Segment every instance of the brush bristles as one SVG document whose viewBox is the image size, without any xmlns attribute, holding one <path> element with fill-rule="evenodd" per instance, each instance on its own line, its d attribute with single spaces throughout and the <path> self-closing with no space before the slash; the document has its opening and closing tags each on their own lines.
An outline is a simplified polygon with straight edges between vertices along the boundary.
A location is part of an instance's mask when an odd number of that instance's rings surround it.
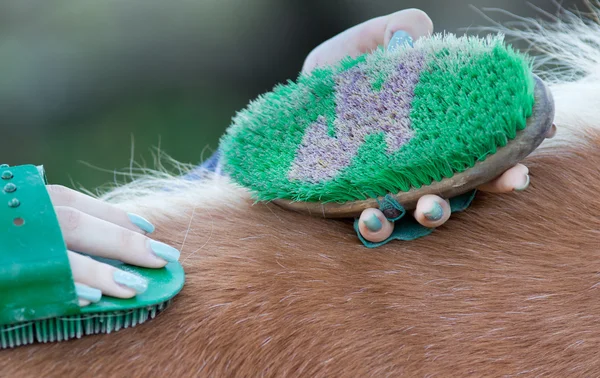
<svg viewBox="0 0 600 378">
<path fill-rule="evenodd" d="M 0 345 L 2 349 L 10 348 L 37 343 L 59 342 L 79 338 L 86 335 L 109 333 L 136 326 L 154 318 L 171 304 L 171 300 L 160 304 L 143 308 L 119 312 L 76 315 L 42 320 L 18 324 L 0 326 Z"/>
<path fill-rule="evenodd" d="M 304 201 L 342 202 L 382 196 L 421 187 L 463 171 L 494 153 L 524 128 L 533 108 L 534 90 L 530 59 L 505 45 L 502 35 L 485 39 L 447 35 L 418 40 L 414 47 L 401 49 L 391 52 L 380 50 L 352 59 L 347 59 L 335 66 L 320 68 L 262 96 L 237 115 L 222 142 L 224 169 L 236 182 L 252 190 L 259 200 L 286 199 Z"/>
</svg>

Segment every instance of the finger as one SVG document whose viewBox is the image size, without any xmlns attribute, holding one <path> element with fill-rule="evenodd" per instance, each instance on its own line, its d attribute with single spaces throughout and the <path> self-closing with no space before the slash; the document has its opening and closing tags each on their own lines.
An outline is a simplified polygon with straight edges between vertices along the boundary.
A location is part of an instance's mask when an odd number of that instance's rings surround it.
<svg viewBox="0 0 600 378">
<path fill-rule="evenodd" d="M 433 228 L 438 227 L 445 223 L 450 218 L 451 212 L 449 202 L 436 195 L 425 195 L 418 200 L 414 215 L 415 219 L 422 225 L 429 228 Z"/>
<path fill-rule="evenodd" d="M 511 168 L 495 179 L 479 187 L 479 190 L 492 193 L 505 193 L 513 191 L 523 191 L 529 186 L 530 182 L 529 171 L 527 167 L 522 164 L 518 164 Z"/>
<path fill-rule="evenodd" d="M 387 220 L 384 215 L 380 210 L 371 208 L 363 211 L 359 219 L 359 231 L 363 238 L 371 242 L 380 242 L 385 240 L 392 234 L 394 227 L 393 223 Z"/>
<path fill-rule="evenodd" d="M 80 307 L 84 307 L 90 304 L 91 302 L 87 300 L 78 299 L 80 300 L 78 302 Z"/>
<path fill-rule="evenodd" d="M 138 215 L 126 212 L 116 207 L 66 187 L 58 185 L 48 185 L 47 189 L 54 206 L 65 206 L 74 208 L 95 217 L 120 226 L 136 232 L 145 233 L 153 233 L 154 227 L 149 221 Z"/>
<path fill-rule="evenodd" d="M 429 35 L 433 32 L 433 23 L 427 14 L 417 9 L 407 9 L 388 15 L 372 19 L 349 29 L 324 42 L 313 50 L 308 56 L 301 71 L 309 72 L 318 67 L 332 64 L 348 56 L 355 57 L 374 50 L 381 45 L 387 46 L 395 32 L 401 30 L 407 32 L 413 40 Z"/>
<path fill-rule="evenodd" d="M 556 125 L 554 124 L 552 124 L 552 125 L 547 134 L 546 133 L 546 138 L 548 139 L 552 139 L 556 135 L 557 129 Z"/>
<path fill-rule="evenodd" d="M 163 267 L 168 262 L 177 261 L 180 254 L 178 250 L 165 244 L 152 240 L 145 236 L 92 216 L 72 208 L 59 206 L 55 208 L 64 239 L 69 249 L 92 255 L 118 260 L 129 264 L 152 268 Z"/>
<path fill-rule="evenodd" d="M 99 290 L 104 295 L 121 298 L 130 298 L 147 290 L 148 284 L 147 280 L 139 276 L 116 268 L 110 265 L 96 261 L 91 258 L 69 251 L 68 256 L 73 276 L 75 282 L 85 285 L 93 290 Z M 97 293 L 91 292 L 91 296 L 79 296 L 81 299 L 90 301 L 99 300 Z"/>
</svg>

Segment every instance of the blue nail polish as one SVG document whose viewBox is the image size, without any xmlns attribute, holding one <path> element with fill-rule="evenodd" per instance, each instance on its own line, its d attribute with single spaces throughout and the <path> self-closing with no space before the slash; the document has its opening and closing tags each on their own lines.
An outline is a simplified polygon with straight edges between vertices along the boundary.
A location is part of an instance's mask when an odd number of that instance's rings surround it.
<svg viewBox="0 0 600 378">
<path fill-rule="evenodd" d="M 388 45 L 387 51 L 393 51 L 399 48 L 407 45 L 413 48 L 413 40 L 411 36 L 406 32 L 401 30 L 395 32 L 392 37 Z"/>
<path fill-rule="evenodd" d="M 127 214 L 131 222 L 136 226 L 147 233 L 151 233 L 154 232 L 155 228 L 149 221 L 142 217 L 138 215 L 131 213 Z"/>
<path fill-rule="evenodd" d="M 99 302 L 102 296 L 102 292 L 98 289 L 92 288 L 86 285 L 75 283 L 76 293 L 79 299 L 85 300 L 89 301 L 93 303 Z"/>
<path fill-rule="evenodd" d="M 528 188 L 528 187 L 530 183 L 530 177 L 528 174 L 527 177 L 525 184 L 523 186 L 516 188 L 515 187 L 515 191 L 523 191 Z"/>
<path fill-rule="evenodd" d="M 434 202 L 433 206 L 429 211 L 424 213 L 424 215 L 428 220 L 432 221 L 436 221 L 440 220 L 443 216 L 443 210 L 441 206 L 438 202 Z"/>
<path fill-rule="evenodd" d="M 374 232 L 381 230 L 382 226 L 382 224 L 378 217 L 374 214 L 372 216 L 364 221 L 365 226 L 371 231 Z"/>
<path fill-rule="evenodd" d="M 180 252 L 176 249 L 166 244 L 152 240 L 150 240 L 149 244 L 154 254 L 158 257 L 163 259 L 168 262 L 174 262 L 178 261 L 180 256 Z"/>
<path fill-rule="evenodd" d="M 113 278 L 116 283 L 127 287 L 134 290 L 137 294 L 141 294 L 145 292 L 148 288 L 148 284 L 147 280 L 141 277 L 131 273 L 120 270 L 116 270 L 113 274 Z"/>
</svg>

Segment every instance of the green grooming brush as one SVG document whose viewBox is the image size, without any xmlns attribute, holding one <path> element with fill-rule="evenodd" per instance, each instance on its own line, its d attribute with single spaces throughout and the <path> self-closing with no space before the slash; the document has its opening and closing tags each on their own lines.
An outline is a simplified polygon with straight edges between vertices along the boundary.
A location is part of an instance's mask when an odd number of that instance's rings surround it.
<svg viewBox="0 0 600 378">
<path fill-rule="evenodd" d="M 11 167 L 3 164 L 0 168 L 0 231 L 2 238 L 0 249 L 0 347 L 8 348 L 40 342 L 62 341 L 98 333 L 108 333 L 140 324 L 154 317 L 165 309 L 182 288 L 184 283 L 184 269 L 177 263 L 170 263 L 163 269 L 149 269 L 126 265 L 116 261 L 102 260 L 129 272 L 137 274 L 148 280 L 148 290 L 142 294 L 130 299 L 103 297 L 100 302 L 84 307 L 79 307 L 68 259 L 66 246 L 51 202 L 45 186 L 46 182 L 43 168 L 30 165 Z"/>
<path fill-rule="evenodd" d="M 320 68 L 261 96 L 237 115 L 221 142 L 223 170 L 236 182 L 249 189 L 257 200 L 274 202 L 289 209 L 329 218 L 356 217 L 367 208 L 381 208 L 389 219 L 396 220 L 407 210 L 415 209 L 418 198 L 426 194 L 436 194 L 446 198 L 458 198 L 457 210 L 464 208 L 476 187 L 494 178 L 523 159 L 539 146 L 552 125 L 554 107 L 551 95 L 542 81 L 532 74 L 530 59 L 505 45 L 502 36 L 484 38 L 438 35 L 418 40 L 413 46 L 389 51 L 382 49 L 354 58 L 348 58 L 336 65 Z"/>
</svg>

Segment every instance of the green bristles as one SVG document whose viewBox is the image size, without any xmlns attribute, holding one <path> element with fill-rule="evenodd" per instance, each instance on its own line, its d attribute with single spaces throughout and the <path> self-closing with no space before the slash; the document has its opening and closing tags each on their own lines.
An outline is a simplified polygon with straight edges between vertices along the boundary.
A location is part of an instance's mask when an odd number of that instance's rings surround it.
<svg viewBox="0 0 600 378">
<path fill-rule="evenodd" d="M 414 47 L 388 52 L 381 49 L 354 59 L 347 59 L 335 66 L 318 69 L 309 75 L 301 75 L 297 81 L 276 87 L 273 91 L 262 96 L 237 115 L 221 143 L 225 170 L 236 182 L 250 189 L 258 200 L 288 199 L 300 201 L 341 202 L 377 197 L 421 187 L 463 171 L 496 152 L 524 128 L 533 108 L 534 88 L 530 59 L 505 45 L 501 36 L 484 39 L 446 35 L 418 40 Z"/>
<path fill-rule="evenodd" d="M 29 322 L 18 324 L 0 326 L 0 345 L 2 349 L 37 343 L 64 341 L 81 337 L 85 335 L 91 335 L 105 333 L 107 334 L 122 329 L 136 326 L 154 318 L 171 304 L 171 300 L 160 304 L 132 310 L 92 314 L 75 315 Z"/>
</svg>

